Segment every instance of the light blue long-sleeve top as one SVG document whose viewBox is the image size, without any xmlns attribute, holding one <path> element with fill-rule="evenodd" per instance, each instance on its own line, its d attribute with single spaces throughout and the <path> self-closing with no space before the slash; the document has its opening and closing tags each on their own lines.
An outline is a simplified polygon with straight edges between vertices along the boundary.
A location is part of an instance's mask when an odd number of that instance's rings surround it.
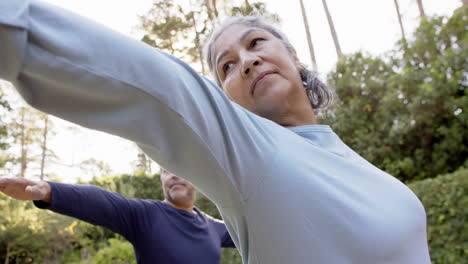
<svg viewBox="0 0 468 264">
<path fill-rule="evenodd" d="M 137 143 L 151 158 L 172 172 L 189 180 L 215 203 L 220 211 L 245 263 L 261 264 L 346 263 L 366 264 L 385 263 L 430 263 L 427 245 L 425 211 L 417 197 L 401 182 L 375 167 L 348 148 L 328 126 L 319 125 L 285 128 L 273 122 L 255 115 L 229 100 L 215 84 L 198 74 L 184 62 L 135 40 L 130 39 L 74 14 L 43 3 L 27 0 L 0 0 L 0 77 L 12 82 L 29 104 L 43 111 L 84 126 L 121 136 Z"/>
</svg>

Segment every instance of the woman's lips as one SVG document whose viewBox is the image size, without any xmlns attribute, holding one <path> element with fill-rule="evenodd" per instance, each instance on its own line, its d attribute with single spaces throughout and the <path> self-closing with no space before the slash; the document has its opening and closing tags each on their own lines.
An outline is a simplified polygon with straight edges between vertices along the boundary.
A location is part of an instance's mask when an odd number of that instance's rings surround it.
<svg viewBox="0 0 468 264">
<path fill-rule="evenodd" d="M 274 74 L 276 74 L 276 72 L 272 71 L 267 71 L 260 74 L 256 77 L 252 83 L 251 94 L 253 95 L 255 91 L 263 82 Z"/>
<path fill-rule="evenodd" d="M 172 184 L 170 187 L 170 189 L 171 189 L 175 187 L 185 187 L 185 185 L 181 183 L 174 183 L 176 184 Z"/>
</svg>

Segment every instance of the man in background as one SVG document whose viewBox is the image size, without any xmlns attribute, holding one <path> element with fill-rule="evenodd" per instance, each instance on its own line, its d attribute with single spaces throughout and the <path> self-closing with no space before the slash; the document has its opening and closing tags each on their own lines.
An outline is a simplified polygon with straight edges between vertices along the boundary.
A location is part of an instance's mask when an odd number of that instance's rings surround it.
<svg viewBox="0 0 468 264">
<path fill-rule="evenodd" d="M 69 184 L 47 181 L 34 181 L 23 178 L 0 178 L 0 191 L 15 199 L 22 200 L 32 200 L 37 207 L 73 217 L 97 225 L 102 226 L 122 235 L 133 245 L 137 263 L 168 263 L 179 264 L 195 263 L 214 264 L 220 262 L 220 247 L 235 247 L 223 223 L 199 211 L 194 205 L 196 191 L 191 183 L 161 168 L 161 180 L 165 199 L 162 201 L 156 200 L 128 199 L 117 193 L 110 192 L 98 187 L 90 185 Z"/>
</svg>

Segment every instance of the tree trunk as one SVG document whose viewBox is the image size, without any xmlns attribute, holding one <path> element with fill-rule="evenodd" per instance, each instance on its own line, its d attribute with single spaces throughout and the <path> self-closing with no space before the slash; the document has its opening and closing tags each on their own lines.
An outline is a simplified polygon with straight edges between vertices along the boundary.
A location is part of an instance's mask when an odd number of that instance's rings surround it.
<svg viewBox="0 0 468 264">
<path fill-rule="evenodd" d="M 143 169 L 146 174 L 147 168 L 147 158 L 145 154 L 140 150 L 138 156 L 138 161 L 139 159 L 138 166 L 140 170 Z"/>
<path fill-rule="evenodd" d="M 417 2 L 419 10 L 421 20 L 424 19 L 426 19 L 426 15 L 424 10 L 422 0 L 417 0 Z"/>
<path fill-rule="evenodd" d="M 25 110 L 23 107 L 20 112 L 20 121 L 21 119 L 20 128 L 20 147 L 21 151 L 20 164 L 21 168 L 20 169 L 20 175 L 21 177 L 25 177 L 25 173 L 27 164 L 27 158 L 26 133 L 25 114 Z"/>
<path fill-rule="evenodd" d="M 396 10 L 399 23 L 402 35 L 402 39 L 406 42 L 405 34 L 403 25 L 400 12 L 398 2 L 397 0 L 394 0 L 394 2 Z"/>
<path fill-rule="evenodd" d="M 322 0 L 322 1 L 327 18 L 330 29 L 334 42 L 338 58 L 340 58 L 342 57 L 342 53 L 341 49 L 335 29 L 333 21 L 327 5 L 326 0 Z"/>
<path fill-rule="evenodd" d="M 147 162 L 147 172 L 150 176 L 152 173 L 152 165 L 151 167 L 152 163 L 151 165 L 152 160 L 150 159 L 148 159 Z"/>
<path fill-rule="evenodd" d="M 11 245 L 7 242 L 6 252 L 4 264 L 8 264 L 9 262 L 10 246 Z"/>
<path fill-rule="evenodd" d="M 46 158 L 47 150 L 47 144 L 48 126 L 48 115 L 46 115 L 44 119 L 44 126 L 43 137 L 42 152 L 40 172 L 40 180 L 43 180 L 44 178 L 45 159 Z"/>
<path fill-rule="evenodd" d="M 301 7 L 301 11 L 305 28 L 307 38 L 309 49 L 311 59 L 312 67 L 313 71 L 318 71 L 314 50 L 308 23 L 307 17 L 304 6 L 303 1 L 304 0 L 299 0 Z"/>
<path fill-rule="evenodd" d="M 207 9 L 208 16 L 210 21 L 213 21 L 214 20 L 213 13 L 213 9 L 212 11 L 210 0 L 205 0 L 204 2 Z"/>
<path fill-rule="evenodd" d="M 214 15 L 217 19 L 218 18 L 218 14 L 219 16 L 216 3 L 216 0 L 212 0 L 212 6 L 214 13 Z"/>
<path fill-rule="evenodd" d="M 462 4 L 463 6 L 467 6 L 468 4 L 468 0 L 462 0 Z"/>
<path fill-rule="evenodd" d="M 195 39 L 195 44 L 197 48 L 199 55 L 199 60 L 201 64 L 202 68 L 202 74 L 205 75 L 206 75 L 205 67 L 203 57 L 202 45 L 201 47 L 199 32 L 197 30 L 196 26 L 196 22 L 194 18 L 194 13 L 192 12 L 191 18 L 192 24 L 195 34 L 196 38 Z M 191 2 L 192 1 L 189 1 L 190 5 L 192 5 Z"/>
</svg>

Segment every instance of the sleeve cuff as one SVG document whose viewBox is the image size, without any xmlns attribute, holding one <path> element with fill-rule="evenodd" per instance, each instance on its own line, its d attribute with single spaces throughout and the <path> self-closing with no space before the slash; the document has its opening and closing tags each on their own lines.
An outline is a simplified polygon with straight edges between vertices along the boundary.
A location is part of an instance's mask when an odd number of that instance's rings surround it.
<svg viewBox="0 0 468 264">
<path fill-rule="evenodd" d="M 33 203 L 37 208 L 42 209 L 47 209 L 52 205 L 49 203 L 47 203 L 43 201 L 39 200 L 34 200 Z"/>
<path fill-rule="evenodd" d="M 53 203 L 54 205 L 54 198 L 56 198 L 60 196 L 58 193 L 57 186 L 55 186 L 59 183 L 48 181 L 47 182 L 51 188 L 51 199 L 50 203 L 45 202 L 41 200 L 33 200 L 33 204 L 38 208 L 43 209 L 51 209 Z"/>
</svg>

